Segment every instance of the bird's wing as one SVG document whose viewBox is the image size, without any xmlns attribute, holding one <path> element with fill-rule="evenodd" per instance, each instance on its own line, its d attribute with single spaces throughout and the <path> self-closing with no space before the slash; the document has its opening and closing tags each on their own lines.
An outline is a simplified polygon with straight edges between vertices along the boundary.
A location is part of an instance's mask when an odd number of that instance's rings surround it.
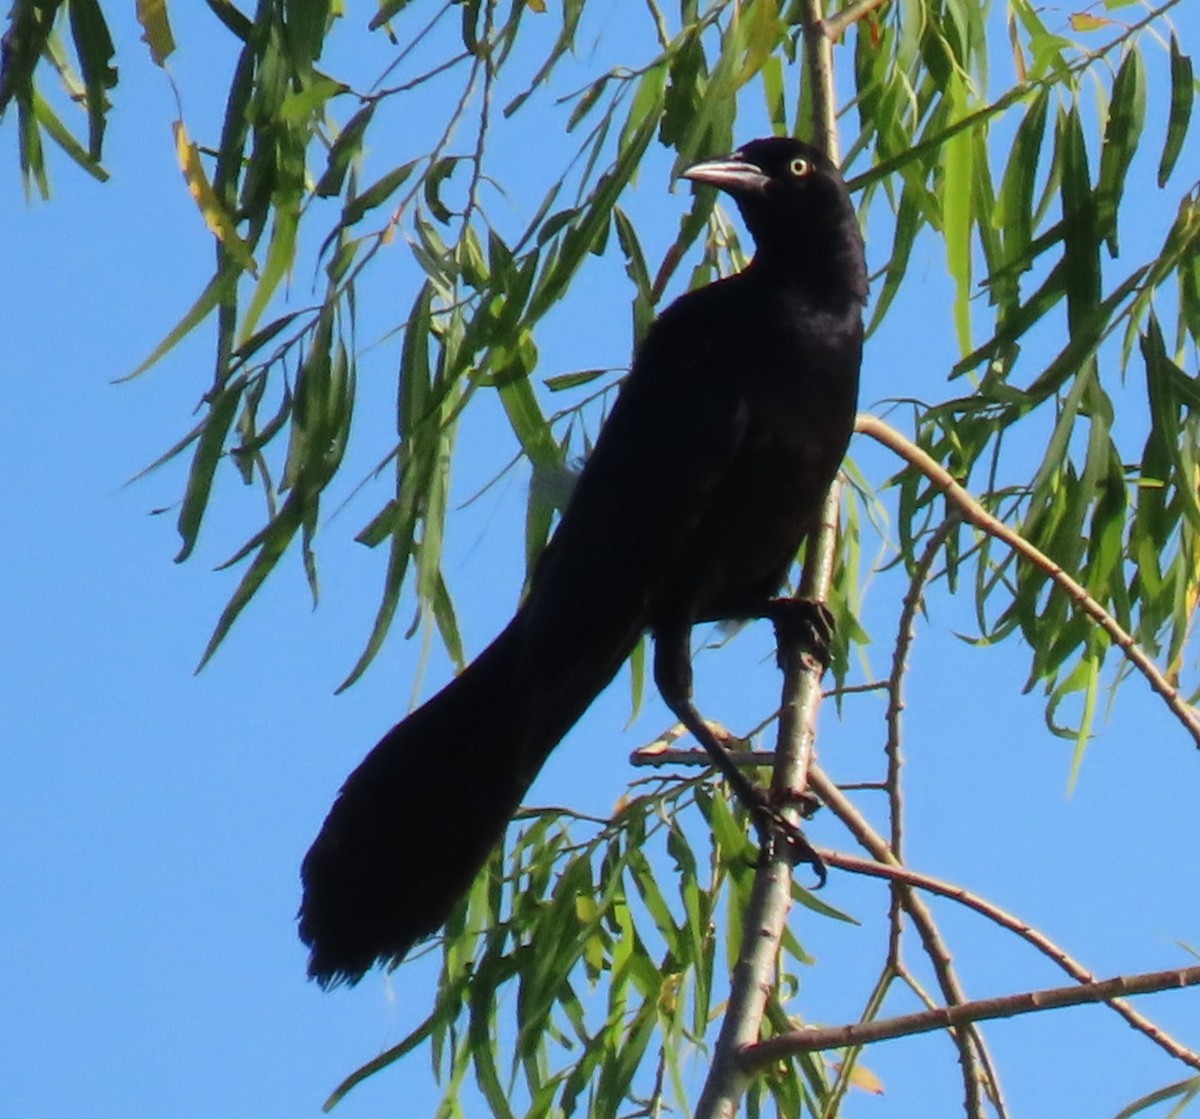
<svg viewBox="0 0 1200 1119">
<path fill-rule="evenodd" d="M 721 310 L 738 301 L 729 281 L 682 297 L 653 326 L 575 488 L 563 517 L 535 572 L 528 604 L 548 636 L 556 627 L 548 615 L 556 615 L 579 631 L 641 633 L 663 591 L 663 585 L 692 549 L 704 547 L 704 525 L 723 477 L 746 434 L 747 408 L 737 380 L 736 352 L 730 344 L 733 324 L 721 321 Z"/>
</svg>

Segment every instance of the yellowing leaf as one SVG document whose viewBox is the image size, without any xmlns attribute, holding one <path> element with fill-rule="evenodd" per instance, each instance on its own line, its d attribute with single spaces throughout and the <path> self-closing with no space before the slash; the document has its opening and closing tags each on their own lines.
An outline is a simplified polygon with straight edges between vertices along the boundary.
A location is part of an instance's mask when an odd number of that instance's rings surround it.
<svg viewBox="0 0 1200 1119">
<path fill-rule="evenodd" d="M 544 14 L 546 10 L 546 5 L 545 0 L 526 0 L 526 6 L 533 11 L 539 14 Z"/>
<path fill-rule="evenodd" d="M 858 1063 L 851 1073 L 851 1083 L 855 1086 L 870 1093 L 880 1095 L 884 1094 L 884 1088 L 881 1079 L 869 1069 Z"/>
<path fill-rule="evenodd" d="M 1087 32 L 1100 30 L 1106 27 L 1113 25 L 1114 21 L 1105 17 L 1082 12 L 1070 15 L 1069 21 L 1073 31 L 1078 32 Z"/>
<path fill-rule="evenodd" d="M 143 30 L 142 40 L 148 45 L 153 62 L 160 67 L 164 65 L 167 58 L 174 51 L 176 46 L 170 26 L 167 7 L 167 0 L 137 0 L 136 9 L 136 16 Z"/>
<path fill-rule="evenodd" d="M 201 163 L 198 146 L 190 141 L 186 128 L 182 121 L 177 120 L 173 126 L 178 161 L 189 191 L 209 228 L 239 265 L 256 277 L 257 268 L 249 247 L 237 233 L 234 221 L 220 201 L 210 183 Z"/>
<path fill-rule="evenodd" d="M 881 1079 L 868 1068 L 856 1062 L 850 1073 L 850 1083 L 860 1089 L 878 1095 L 884 1095 L 884 1087 Z M 832 1062 L 833 1066 L 836 1071 L 840 1072 L 842 1066 L 840 1062 Z"/>
</svg>

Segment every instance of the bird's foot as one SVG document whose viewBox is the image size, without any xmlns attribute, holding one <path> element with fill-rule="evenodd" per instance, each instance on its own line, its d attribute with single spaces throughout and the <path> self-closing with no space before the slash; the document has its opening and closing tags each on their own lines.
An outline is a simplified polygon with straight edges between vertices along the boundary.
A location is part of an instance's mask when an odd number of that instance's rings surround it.
<svg viewBox="0 0 1200 1119">
<path fill-rule="evenodd" d="M 758 834 L 760 847 L 757 865 L 764 866 L 782 852 L 791 866 L 810 865 L 817 877 L 816 889 L 823 887 L 827 878 L 826 863 L 807 839 L 800 827 L 782 814 L 763 793 L 750 808 L 755 828 Z M 807 819 L 818 807 L 817 800 L 806 793 L 796 799 L 802 802 L 801 813 Z"/>
<path fill-rule="evenodd" d="M 835 628 L 835 618 L 825 603 L 814 599 L 792 598 L 778 598 L 767 601 L 763 614 L 775 626 L 777 646 L 780 651 L 793 646 L 799 646 L 801 650 L 815 658 L 823 668 L 828 667 L 831 657 L 831 646 Z"/>
</svg>

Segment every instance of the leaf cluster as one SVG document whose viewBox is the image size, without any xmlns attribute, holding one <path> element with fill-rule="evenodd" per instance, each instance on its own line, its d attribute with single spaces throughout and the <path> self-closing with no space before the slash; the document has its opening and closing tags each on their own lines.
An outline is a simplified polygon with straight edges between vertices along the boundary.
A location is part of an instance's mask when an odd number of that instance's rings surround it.
<svg viewBox="0 0 1200 1119">
<path fill-rule="evenodd" d="M 743 817 L 720 792 L 697 780 L 652 780 L 621 803 L 608 821 L 581 817 L 560 808 L 527 812 L 506 850 L 499 850 L 446 927 L 438 1000 L 427 1018 L 395 1046 L 347 1078 L 327 1103 L 330 1107 L 356 1084 L 419 1047 L 429 1045 L 444 1095 L 440 1114 L 452 1115 L 471 1077 L 495 1116 L 655 1114 L 669 1105 L 688 1114 L 687 1100 L 696 1065 L 706 1063 L 713 1024 L 722 1012 L 720 974 L 737 959 L 754 870 Z M 771 1098 L 784 1114 L 817 1113 L 830 1088 L 823 1060 L 811 1056 L 763 1080 L 753 1099 L 755 1112 Z M 810 962 L 798 941 L 788 934 L 772 1018 L 778 1029 L 787 1029 L 786 999 L 800 984 L 794 967 Z M 846 919 L 799 889 L 797 894 L 825 916 Z M 663 889 L 661 866 L 670 864 L 670 893 Z M 500 1053 L 512 1055 L 506 1067 L 497 1061 Z"/>
</svg>

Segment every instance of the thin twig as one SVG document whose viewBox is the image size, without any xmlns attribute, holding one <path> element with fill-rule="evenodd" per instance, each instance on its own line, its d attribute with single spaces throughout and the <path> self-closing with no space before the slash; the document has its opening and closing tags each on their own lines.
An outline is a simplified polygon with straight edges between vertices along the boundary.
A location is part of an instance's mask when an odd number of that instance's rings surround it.
<svg viewBox="0 0 1200 1119">
<path fill-rule="evenodd" d="M 1200 966 L 1117 977 L 1097 983 L 1045 989 L 974 1001 L 960 1005 L 870 1022 L 823 1028 L 800 1029 L 765 1040 L 742 1052 L 742 1059 L 748 1068 L 757 1069 L 767 1067 L 781 1059 L 804 1053 L 864 1044 L 959 1026 L 967 1023 L 1111 1000 L 1117 996 L 1150 993 L 1200 984 Z"/>
<path fill-rule="evenodd" d="M 911 888 L 901 885 L 901 903 L 914 925 L 932 967 L 944 1000 L 949 1005 L 964 1004 L 968 1001 L 952 965 L 952 957 L 942 938 L 929 908 Z M 887 842 L 873 827 L 818 764 L 814 764 L 809 771 L 809 787 L 829 810 L 833 812 L 863 847 L 881 864 L 897 866 L 897 861 Z M 994 1075 L 989 1075 L 991 1094 L 998 1111 L 1005 1113 L 998 1082 Z M 968 1108 L 977 1092 L 967 1086 L 964 1080 Z M 982 1051 L 980 1055 L 990 1070 L 991 1062 Z M 964 1079 L 970 1065 L 964 1066 Z"/>
<path fill-rule="evenodd" d="M 1044 954 L 1074 979 L 1083 984 L 1094 984 L 1098 981 L 1092 973 L 1041 932 L 992 903 L 961 887 L 904 867 L 881 863 L 834 851 L 821 849 L 820 853 L 829 865 L 849 872 L 883 878 L 945 897 L 975 911 L 1001 927 L 1021 937 Z M 1151 1039 L 1173 1057 L 1200 1070 L 1200 1055 L 1173 1038 L 1122 999 L 1114 998 L 1108 1003 L 1131 1026 Z"/>
<path fill-rule="evenodd" d="M 822 33 L 829 41 L 836 42 L 850 25 L 860 20 L 872 11 L 882 6 L 888 0 L 856 0 L 835 15 L 822 21 L 821 28 Z"/>
<path fill-rule="evenodd" d="M 887 761 L 886 783 L 889 805 L 891 853 L 898 862 L 903 863 L 903 801 L 901 777 L 903 763 L 901 720 L 904 707 L 903 684 L 915 631 L 915 622 L 933 566 L 946 539 L 961 518 L 952 513 L 931 535 L 919 558 L 903 601 L 888 683 L 888 704 L 885 716 L 887 735 L 885 750 Z M 998 1080 L 983 1037 L 972 1024 L 953 1034 L 962 1069 L 966 1112 L 975 1119 L 983 1119 L 985 1110 L 980 1088 L 985 1082 L 990 1084 L 992 1098 L 1000 1099 Z M 894 883 L 889 908 L 889 965 L 898 971 L 906 971 L 900 955 L 906 892 Z M 947 1003 L 962 1002 L 963 992 L 955 986 L 955 998 L 946 997 Z"/>
<path fill-rule="evenodd" d="M 917 445 L 875 416 L 860 413 L 856 422 L 856 431 L 868 435 L 892 450 L 944 490 L 948 499 L 960 510 L 964 520 L 1006 544 L 1056 582 L 1084 613 L 1094 621 L 1142 674 L 1153 691 L 1159 695 L 1200 747 L 1200 713 L 1182 697 L 1128 632 L 1074 579 L 1050 558 L 990 513 L 957 482 L 949 472 Z"/>
</svg>

